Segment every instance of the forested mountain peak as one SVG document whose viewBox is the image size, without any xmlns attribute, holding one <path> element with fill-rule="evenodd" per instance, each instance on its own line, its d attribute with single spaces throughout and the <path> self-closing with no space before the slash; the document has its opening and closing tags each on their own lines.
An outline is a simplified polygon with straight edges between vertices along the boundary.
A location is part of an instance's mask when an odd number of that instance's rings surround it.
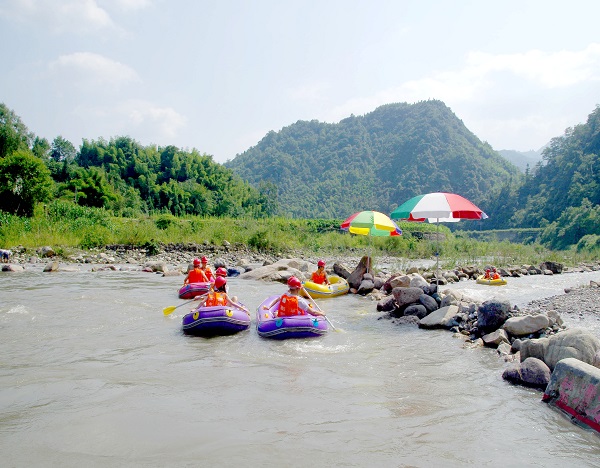
<svg viewBox="0 0 600 468">
<path fill-rule="evenodd" d="M 384 105 L 362 116 L 351 116 L 334 125 L 317 121 L 299 121 L 277 132 L 271 131 L 256 145 L 225 164 L 254 185 L 264 182 L 273 182 L 277 187 L 282 214 L 297 217 L 344 217 L 356 211 L 367 209 L 389 212 L 412 196 L 427 192 L 444 191 L 459 193 L 475 202 L 483 200 L 492 187 L 518 175 L 518 170 L 485 143 L 481 142 L 442 101 L 430 100 L 413 104 L 397 103 Z"/>
</svg>

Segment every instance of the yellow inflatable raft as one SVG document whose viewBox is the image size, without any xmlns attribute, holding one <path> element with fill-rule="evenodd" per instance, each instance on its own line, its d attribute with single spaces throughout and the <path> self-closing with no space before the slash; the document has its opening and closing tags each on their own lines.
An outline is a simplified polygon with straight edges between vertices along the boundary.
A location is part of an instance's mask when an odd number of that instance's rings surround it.
<svg viewBox="0 0 600 468">
<path fill-rule="evenodd" d="M 476 282 L 479 284 L 494 286 L 499 286 L 508 284 L 507 283 L 507 281 L 501 277 L 497 279 L 486 279 L 483 274 L 477 278 Z"/>
<path fill-rule="evenodd" d="M 304 290 L 313 298 L 326 298 L 340 296 L 346 294 L 349 289 L 349 283 L 344 279 L 337 276 L 327 276 L 331 284 L 329 285 L 323 284 L 325 285 L 318 284 L 311 281 L 305 281 L 303 284 Z"/>
</svg>

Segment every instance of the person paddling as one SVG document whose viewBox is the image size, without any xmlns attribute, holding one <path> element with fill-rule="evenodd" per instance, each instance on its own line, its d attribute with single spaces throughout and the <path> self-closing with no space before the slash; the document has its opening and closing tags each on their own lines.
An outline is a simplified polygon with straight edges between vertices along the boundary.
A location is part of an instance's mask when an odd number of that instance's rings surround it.
<svg viewBox="0 0 600 468">
<path fill-rule="evenodd" d="M 322 259 L 317 262 L 318 267 L 317 271 L 313 272 L 311 276 L 311 282 L 321 285 L 325 285 L 324 284 L 328 285 L 330 284 L 329 280 L 325 271 L 325 263 Z"/>
<path fill-rule="evenodd" d="M 300 289 L 302 288 L 302 284 L 300 280 L 294 276 L 292 276 L 288 279 L 287 283 L 289 290 L 285 293 L 272 301 L 270 305 L 263 306 L 263 309 L 268 310 L 272 308 L 278 301 L 279 305 L 276 312 L 273 313 L 274 317 L 279 317 L 300 315 L 304 315 L 308 314 L 318 316 L 326 316 L 323 312 L 313 309 L 311 304 L 310 304 L 303 298 L 299 296 Z"/>
<path fill-rule="evenodd" d="M 199 296 L 194 299 L 201 301 L 196 309 L 204 306 L 208 307 L 213 306 L 233 306 L 243 310 L 250 316 L 250 312 L 246 307 L 230 299 L 226 291 L 227 279 L 219 275 L 215 280 L 212 290 L 205 295 Z"/>
<path fill-rule="evenodd" d="M 209 281 L 213 282 L 215 279 L 211 269 L 208 265 L 208 260 L 206 256 L 203 256 L 201 259 L 202 264 L 201 268 L 208 280 Z"/>
<path fill-rule="evenodd" d="M 200 268 L 201 262 L 199 258 L 194 258 L 193 263 L 193 269 L 189 271 L 184 281 L 184 285 L 191 283 L 209 282 L 209 280 L 202 269 Z"/>
</svg>

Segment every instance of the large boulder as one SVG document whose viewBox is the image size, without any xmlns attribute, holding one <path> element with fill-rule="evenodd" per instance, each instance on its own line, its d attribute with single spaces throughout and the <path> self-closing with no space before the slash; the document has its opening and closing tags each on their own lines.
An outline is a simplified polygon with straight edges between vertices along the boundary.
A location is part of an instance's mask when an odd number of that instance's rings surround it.
<svg viewBox="0 0 600 468">
<path fill-rule="evenodd" d="M 398 306 L 401 308 L 411 304 L 417 303 L 420 297 L 423 293 L 422 288 L 401 287 L 397 287 L 392 290 L 392 295 L 393 295 Z"/>
<path fill-rule="evenodd" d="M 428 329 L 443 328 L 448 329 L 456 325 L 455 317 L 459 311 L 458 307 L 454 305 L 443 307 L 431 313 L 419 321 L 419 327 Z"/>
<path fill-rule="evenodd" d="M 364 274 L 368 271 L 367 264 L 372 265 L 372 259 L 367 256 L 363 256 L 360 261 L 358 265 L 348 278 L 346 278 L 351 288 L 356 289 L 356 290 L 360 287 Z"/>
<path fill-rule="evenodd" d="M 421 294 L 419 297 L 419 303 L 423 305 L 426 309 L 428 314 L 439 308 L 437 301 L 432 297 L 426 294 Z"/>
<path fill-rule="evenodd" d="M 529 357 L 523 361 L 524 362 L 511 364 L 504 372 L 502 376 L 505 380 L 531 387 L 543 389 L 548 385 L 551 376 L 551 372 L 549 368 L 542 360 L 533 357 Z"/>
<path fill-rule="evenodd" d="M 404 316 L 415 316 L 421 319 L 427 316 L 428 315 L 428 311 L 427 310 L 423 305 L 419 304 L 410 304 L 404 311 Z"/>
<path fill-rule="evenodd" d="M 309 263 L 299 259 L 282 259 L 274 263 L 256 268 L 250 271 L 247 271 L 239 275 L 240 278 L 247 279 L 251 279 L 267 281 L 275 281 L 284 283 L 288 280 L 290 276 L 296 276 L 302 281 L 305 279 L 304 272 L 308 271 Z"/>
<path fill-rule="evenodd" d="M 554 335 L 549 338 L 545 338 L 526 340 L 521 342 L 519 350 L 522 362 L 529 357 L 535 357 L 545 362 L 548 367 L 552 370 L 561 359 L 570 358 L 574 358 L 591 365 L 597 364 L 597 359 L 596 355 L 600 350 L 600 339 L 586 329 L 578 328 L 573 328 Z"/>
<path fill-rule="evenodd" d="M 528 315 L 508 318 L 502 327 L 508 333 L 513 336 L 526 336 L 544 329 L 551 325 L 548 316 L 541 314 L 535 315 Z"/>
<path fill-rule="evenodd" d="M 549 261 L 547 261 L 540 264 L 539 268 L 543 271 L 548 270 L 552 272 L 552 274 L 561 274 L 564 268 L 563 264 L 555 262 Z"/>
<path fill-rule="evenodd" d="M 333 270 L 336 275 L 346 279 L 351 275 L 351 273 L 343 264 L 336 262 L 333 266 Z"/>
<path fill-rule="evenodd" d="M 478 307 L 477 326 L 480 331 L 487 333 L 494 331 L 501 327 L 508 318 L 511 307 L 509 302 L 492 299 L 493 300 L 486 301 Z"/>
</svg>

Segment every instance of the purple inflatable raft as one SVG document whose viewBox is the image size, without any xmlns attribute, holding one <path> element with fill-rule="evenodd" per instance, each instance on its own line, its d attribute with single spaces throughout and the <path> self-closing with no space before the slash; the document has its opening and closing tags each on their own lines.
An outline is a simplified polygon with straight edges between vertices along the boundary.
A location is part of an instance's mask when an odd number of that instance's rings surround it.
<svg viewBox="0 0 600 468">
<path fill-rule="evenodd" d="M 271 303 L 278 295 L 267 297 L 258 307 L 257 312 L 257 332 L 262 337 L 276 339 L 299 338 L 305 338 L 321 336 L 327 333 L 328 329 L 328 324 L 325 318 L 321 316 L 303 315 L 284 317 L 274 317 L 273 313 L 277 310 L 278 304 L 276 304 L 270 309 L 266 310 L 262 307 Z"/>
<path fill-rule="evenodd" d="M 231 306 L 210 306 L 208 307 L 201 307 L 185 315 L 182 321 L 182 329 L 185 334 L 201 336 L 209 336 L 230 335 L 249 328 L 251 321 L 250 316 L 243 310 L 239 308 Z"/>
<path fill-rule="evenodd" d="M 189 283 L 182 286 L 179 290 L 179 299 L 192 299 L 198 296 L 206 293 L 210 290 L 211 284 L 210 282 L 200 282 L 196 283 Z"/>
</svg>

